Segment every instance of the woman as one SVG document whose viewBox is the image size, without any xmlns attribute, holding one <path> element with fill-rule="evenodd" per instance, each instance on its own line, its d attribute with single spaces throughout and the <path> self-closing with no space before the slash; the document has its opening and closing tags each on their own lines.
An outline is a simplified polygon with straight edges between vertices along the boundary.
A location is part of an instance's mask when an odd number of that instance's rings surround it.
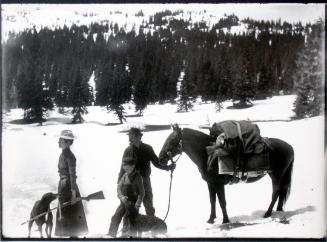
<svg viewBox="0 0 327 242">
<path fill-rule="evenodd" d="M 76 159 L 69 147 L 73 144 L 74 136 L 71 130 L 62 130 L 59 140 L 59 148 L 63 149 L 59 158 L 58 169 L 60 179 L 58 187 L 59 203 L 59 207 L 57 211 L 57 215 L 55 233 L 56 236 L 64 236 L 75 237 L 84 235 L 88 232 L 88 228 L 85 215 L 83 206 L 82 201 L 76 201 L 76 197 L 80 197 L 80 193 L 78 187 L 76 183 Z"/>
</svg>

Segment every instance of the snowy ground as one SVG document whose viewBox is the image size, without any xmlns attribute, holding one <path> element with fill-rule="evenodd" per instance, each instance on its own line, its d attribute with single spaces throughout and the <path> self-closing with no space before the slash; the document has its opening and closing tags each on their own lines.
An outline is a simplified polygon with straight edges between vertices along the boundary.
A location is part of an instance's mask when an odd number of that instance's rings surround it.
<svg viewBox="0 0 327 242">
<path fill-rule="evenodd" d="M 106 199 L 84 203 L 90 232 L 87 237 L 92 238 L 100 238 L 107 232 L 111 217 L 119 203 L 116 194 L 116 181 L 124 148 L 128 145 L 128 139 L 125 133 L 120 132 L 132 126 L 142 127 L 147 124 L 168 124 L 176 122 L 182 126 L 196 129 L 206 123 L 229 119 L 274 120 L 289 119 L 293 114 L 291 110 L 294 96 L 281 96 L 261 101 L 255 101 L 252 108 L 240 110 L 224 109 L 219 113 L 214 112 L 214 104 L 197 104 L 191 113 L 176 113 L 176 105 L 151 105 L 146 109 L 143 117 L 129 118 L 125 125 L 105 126 L 109 122 L 116 122 L 115 117 L 104 109 L 99 107 L 90 107 L 85 124 L 68 125 L 71 117 L 52 112 L 47 122 L 42 127 L 35 124 L 27 125 L 16 125 L 8 123 L 8 121 L 22 118 L 22 110 L 14 110 L 3 116 L 2 145 L 2 215 L 3 235 L 7 237 L 23 238 L 27 236 L 27 225 L 19 225 L 29 218 L 29 214 L 34 203 L 46 192 L 56 192 L 58 180 L 57 165 L 60 152 L 58 145 L 58 135 L 62 129 L 71 129 L 78 137 L 71 148 L 77 158 L 78 183 L 83 196 L 103 189 Z M 184 153 L 179 160 L 174 174 L 170 212 L 166 221 L 168 225 L 168 237 L 215 237 L 219 238 L 240 237 L 287 237 L 320 238 L 325 234 L 326 222 L 324 181 L 326 168 L 324 160 L 324 116 L 289 122 L 257 122 L 263 136 L 280 138 L 291 144 L 295 150 L 295 159 L 291 194 L 283 212 L 274 212 L 271 218 L 262 219 L 262 217 L 269 204 L 271 196 L 271 182 L 268 176 L 253 184 L 241 184 L 226 186 L 227 209 L 232 223 L 227 225 L 221 225 L 222 218 L 219 206 L 217 204 L 217 219 L 213 225 L 206 224 L 210 209 L 208 193 L 206 183 L 202 180 L 196 167 Z M 167 212 L 169 181 L 169 173 L 153 167 L 151 176 L 157 217 L 163 218 Z M 144 132 L 143 141 L 152 145 L 157 155 L 171 130 Z M 38 232 L 32 231 L 32 237 L 38 237 Z M 132 114 L 133 110 L 125 107 Z M 226 108 L 231 103 L 225 103 Z M 56 206 L 56 202 L 51 205 Z"/>
</svg>

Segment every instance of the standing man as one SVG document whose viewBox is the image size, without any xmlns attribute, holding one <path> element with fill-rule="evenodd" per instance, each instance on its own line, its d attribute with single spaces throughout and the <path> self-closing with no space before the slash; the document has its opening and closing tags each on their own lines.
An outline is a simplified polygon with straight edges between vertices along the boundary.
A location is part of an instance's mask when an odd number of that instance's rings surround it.
<svg viewBox="0 0 327 242">
<path fill-rule="evenodd" d="M 142 177 L 144 186 L 145 194 L 143 201 L 143 203 L 147 215 L 154 216 L 155 212 L 155 208 L 153 206 L 153 196 L 150 177 L 151 171 L 150 161 L 156 167 L 163 170 L 169 171 L 175 168 L 175 164 L 171 164 L 169 165 L 160 163 L 160 162 L 151 145 L 149 145 L 141 141 L 143 135 L 140 129 L 136 128 L 131 128 L 128 132 L 130 145 L 134 147 L 134 151 L 136 156 L 136 165 L 135 169 L 138 170 Z M 118 182 L 119 182 L 125 171 L 121 168 L 118 178 Z"/>
</svg>

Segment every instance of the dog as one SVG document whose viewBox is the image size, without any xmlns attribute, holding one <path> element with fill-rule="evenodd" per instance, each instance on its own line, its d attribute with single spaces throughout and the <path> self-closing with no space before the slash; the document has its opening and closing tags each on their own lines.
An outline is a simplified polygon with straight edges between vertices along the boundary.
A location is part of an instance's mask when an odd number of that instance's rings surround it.
<svg viewBox="0 0 327 242">
<path fill-rule="evenodd" d="M 165 235 L 167 232 L 167 226 L 165 222 L 161 219 L 157 217 L 153 216 L 146 215 L 140 214 L 138 212 L 135 208 L 134 204 L 130 204 L 126 206 L 125 205 L 126 211 L 124 217 L 125 222 L 124 223 L 123 228 L 122 237 L 127 237 L 127 238 L 135 236 L 138 237 L 142 237 L 142 233 L 145 232 L 149 232 L 151 236 L 152 237 L 156 237 L 161 235 Z"/>
<path fill-rule="evenodd" d="M 48 238 L 51 238 L 52 231 L 53 225 L 53 215 L 50 209 L 50 203 L 55 200 L 58 196 L 58 194 L 56 194 L 49 192 L 51 193 L 45 193 L 40 200 L 36 201 L 32 209 L 30 216 L 30 220 L 28 224 L 28 238 L 30 238 L 32 225 L 33 225 L 34 221 L 38 227 L 38 229 L 40 233 L 41 238 L 43 238 L 43 234 L 42 229 L 43 224 L 46 224 L 45 231 Z M 34 217 L 45 212 L 49 212 L 48 213 L 44 215 L 34 219 L 32 218 Z"/>
<path fill-rule="evenodd" d="M 155 216 L 153 216 L 138 214 L 137 219 L 137 231 L 138 237 L 142 237 L 142 233 L 145 232 L 150 232 L 150 234 L 154 237 L 165 235 L 167 232 L 167 226 L 165 222 L 161 219 Z"/>
</svg>

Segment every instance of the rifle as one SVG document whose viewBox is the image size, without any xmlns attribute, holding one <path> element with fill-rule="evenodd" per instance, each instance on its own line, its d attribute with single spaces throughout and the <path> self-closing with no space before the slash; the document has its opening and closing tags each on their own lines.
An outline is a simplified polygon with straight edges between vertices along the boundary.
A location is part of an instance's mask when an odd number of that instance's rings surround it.
<svg viewBox="0 0 327 242">
<path fill-rule="evenodd" d="M 88 201 L 93 200 L 105 199 L 103 192 L 104 191 L 99 191 L 94 193 L 93 193 L 85 197 L 77 197 L 76 200 L 72 201 L 70 201 L 66 202 L 61 205 L 61 208 L 69 206 L 74 204 L 79 201 L 84 200 Z M 30 219 L 20 224 L 23 225 L 29 222 L 37 219 L 43 216 L 44 216 L 53 210 L 58 209 L 59 206 L 52 208 L 47 211 L 37 215 Z"/>
</svg>

